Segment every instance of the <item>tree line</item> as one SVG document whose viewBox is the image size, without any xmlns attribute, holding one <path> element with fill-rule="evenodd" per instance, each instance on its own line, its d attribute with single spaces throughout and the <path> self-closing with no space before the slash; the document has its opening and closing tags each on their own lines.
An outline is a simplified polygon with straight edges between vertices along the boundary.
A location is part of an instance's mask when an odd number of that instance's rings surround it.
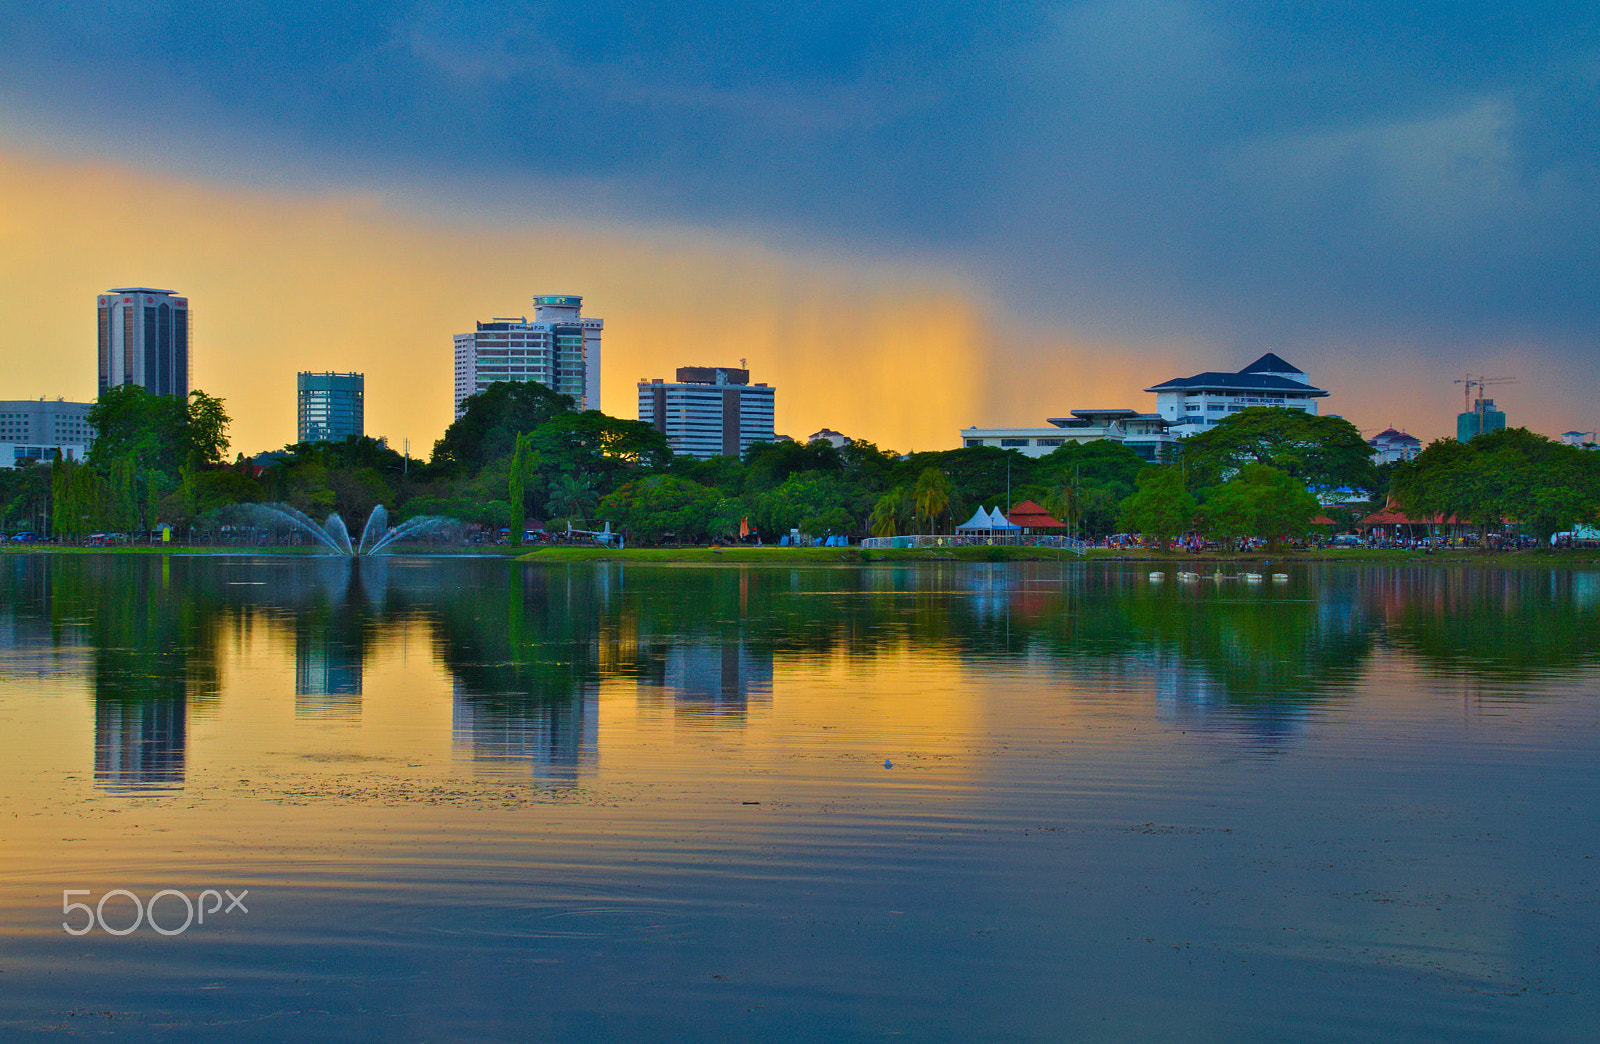
<svg viewBox="0 0 1600 1044">
<path fill-rule="evenodd" d="M 1304 537 L 1322 512 L 1345 524 L 1367 509 L 1323 509 L 1318 493 L 1355 490 L 1379 505 L 1390 492 L 1409 513 L 1453 515 L 1488 528 L 1510 518 L 1542 536 L 1594 518 L 1600 498 L 1600 458 L 1516 428 L 1462 443 L 1441 439 L 1410 463 L 1375 467 L 1357 428 L 1341 418 L 1266 407 L 1244 409 L 1183 442 L 1173 459 L 1155 464 L 1111 441 L 1065 444 L 1041 458 L 989 446 L 899 455 L 868 442 L 758 443 L 743 455 L 700 459 L 672 454 L 664 436 L 648 424 L 577 408 L 573 400 L 535 382 L 505 382 L 469 397 L 426 461 L 409 459 L 370 437 L 297 445 L 229 462 L 228 416 L 222 401 L 197 390 L 184 400 L 125 385 L 105 392 L 89 412 L 97 436 L 84 462 L 52 460 L 0 474 L 0 518 L 9 532 L 31 529 L 71 540 L 95 531 L 148 532 L 161 523 L 183 531 L 217 525 L 232 505 L 281 501 L 317 519 L 334 512 L 355 524 L 382 502 L 397 521 L 420 515 L 441 515 L 520 537 L 526 520 L 591 529 L 606 520 L 637 542 L 767 540 L 796 529 L 815 537 L 949 533 L 977 509 L 1035 500 L 1084 539 L 1131 532 L 1165 543 L 1192 532 L 1229 546 L 1250 536 L 1276 542 Z"/>
</svg>

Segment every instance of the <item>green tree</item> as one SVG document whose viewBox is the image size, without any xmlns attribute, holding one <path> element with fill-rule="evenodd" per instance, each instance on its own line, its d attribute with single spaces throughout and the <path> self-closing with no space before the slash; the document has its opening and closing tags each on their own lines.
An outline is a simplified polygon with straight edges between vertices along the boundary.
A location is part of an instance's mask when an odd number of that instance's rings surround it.
<svg viewBox="0 0 1600 1044">
<path fill-rule="evenodd" d="M 60 539 L 69 540 L 82 539 L 99 521 L 103 483 L 90 467 L 78 462 L 60 459 L 59 454 L 50 466 L 51 488 L 51 518 L 53 534 Z"/>
<path fill-rule="evenodd" d="M 950 507 L 953 489 L 949 478 L 943 472 L 933 468 L 926 468 L 919 475 L 912 494 L 917 514 L 927 520 L 931 531 L 938 532 L 938 520 Z"/>
<path fill-rule="evenodd" d="M 855 492 L 841 472 L 813 470 L 793 473 L 776 488 L 746 496 L 752 522 L 763 531 L 783 533 L 795 528 L 812 536 L 821 536 L 846 533 L 855 530 L 855 521 L 865 510 L 864 502 L 859 503 Z"/>
<path fill-rule="evenodd" d="M 1211 489 L 1197 513 L 1197 523 L 1207 535 L 1223 540 L 1231 546 L 1239 539 L 1252 536 L 1265 538 L 1273 551 L 1283 539 L 1304 535 L 1319 510 L 1318 501 L 1301 482 L 1283 470 L 1259 464 L 1247 464 L 1227 483 Z"/>
<path fill-rule="evenodd" d="M 574 399 L 558 394 L 539 382 L 495 382 L 482 391 L 463 400 L 460 414 L 434 446 L 432 464 L 441 467 L 465 467 L 474 473 L 493 461 L 509 456 L 514 451 L 516 435 L 532 432 L 556 416 L 573 410 Z"/>
<path fill-rule="evenodd" d="M 914 507 L 911 495 L 904 487 L 898 487 L 882 494 L 874 505 L 868 520 L 868 529 L 874 537 L 893 537 L 907 532 L 910 526 Z"/>
<path fill-rule="evenodd" d="M 508 501 L 512 513 L 511 541 L 514 546 L 522 546 L 525 528 L 526 488 L 528 479 L 538 465 L 539 455 L 532 447 L 532 436 L 527 434 L 518 434 L 515 438 L 508 480 Z"/>
<path fill-rule="evenodd" d="M 1410 516 L 1451 516 L 1480 528 L 1480 540 L 1486 542 L 1489 531 L 1511 520 L 1521 521 L 1532 535 L 1543 544 L 1549 535 L 1578 521 L 1592 521 L 1600 504 L 1600 458 L 1519 427 L 1481 434 L 1464 444 L 1450 438 L 1436 441 L 1394 472 L 1390 491 Z"/>
<path fill-rule="evenodd" d="M 668 475 L 659 475 L 628 483 L 604 498 L 599 505 L 600 515 L 620 524 L 634 539 L 648 543 L 660 542 L 668 533 L 681 542 L 693 542 L 708 536 L 710 522 L 721 500 L 716 492 L 696 483 Z"/>
<path fill-rule="evenodd" d="M 550 518 L 581 520 L 590 518 L 599 505 L 601 499 L 591 479 L 584 475 L 570 472 L 555 477 L 548 500 Z"/>
<path fill-rule="evenodd" d="M 227 431 L 229 420 L 222 401 L 196 389 L 187 399 L 153 394 L 136 385 L 120 385 L 105 390 L 89 410 L 88 419 L 96 433 L 86 463 L 106 474 L 115 463 L 129 461 L 138 472 L 155 471 L 174 478 L 182 467 L 191 462 L 201 466 L 220 464 L 229 445 Z"/>
<path fill-rule="evenodd" d="M 1186 487 L 1183 472 L 1177 466 L 1150 467 L 1139 473 L 1136 491 L 1123 503 L 1117 526 L 1124 532 L 1137 532 L 1156 539 L 1163 547 L 1191 527 L 1197 507 L 1195 500 Z"/>
<path fill-rule="evenodd" d="M 758 442 L 750 446 L 744 456 L 747 473 L 746 489 L 752 491 L 768 489 L 781 484 L 793 474 L 810 471 L 843 471 L 843 462 L 839 450 L 827 441 L 819 440 L 808 444 L 786 441 L 770 443 Z"/>
<path fill-rule="evenodd" d="M 1352 423 L 1335 416 L 1320 416 L 1295 409 L 1272 407 L 1249 407 L 1224 418 L 1212 427 L 1183 441 L 1181 457 L 1192 486 L 1206 487 L 1225 481 L 1244 465 L 1252 463 L 1276 467 L 1314 488 L 1339 488 L 1370 489 L 1376 482 L 1371 463 L 1373 451 Z"/>
</svg>

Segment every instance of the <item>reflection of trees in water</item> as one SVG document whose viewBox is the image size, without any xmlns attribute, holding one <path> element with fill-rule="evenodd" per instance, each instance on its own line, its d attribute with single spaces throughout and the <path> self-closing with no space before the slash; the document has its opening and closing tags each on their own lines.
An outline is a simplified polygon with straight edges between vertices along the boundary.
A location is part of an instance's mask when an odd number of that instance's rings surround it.
<svg viewBox="0 0 1600 1044">
<path fill-rule="evenodd" d="M 1262 585 L 1149 583 L 1144 571 L 1121 567 L 940 564 L 858 570 L 682 569 L 629 567 L 618 614 L 633 641 L 620 669 L 664 689 L 671 659 L 701 649 L 698 691 L 710 691 L 715 668 L 737 680 L 740 662 L 841 653 L 869 657 L 891 647 L 936 650 L 976 665 L 1031 656 L 1081 676 L 1142 678 L 1172 712 L 1197 719 L 1226 709 L 1230 719 L 1271 735 L 1291 729 L 1309 702 L 1348 691 L 1360 671 L 1378 626 L 1348 586 L 1332 585 L 1311 598 L 1304 592 Z M 770 686 L 770 674 L 750 674 Z"/>
<path fill-rule="evenodd" d="M 1519 696 L 1527 684 L 1558 678 L 1600 662 L 1600 573 L 1565 568 L 1445 567 L 1374 567 L 1363 570 L 1362 586 L 1386 618 L 1386 644 L 1413 657 L 1433 672 L 1449 675 L 1469 675 L 1498 686 L 1511 686 Z"/>
<path fill-rule="evenodd" d="M 1090 675 L 1139 675 L 1150 683 L 1164 711 L 1196 723 L 1225 712 L 1226 720 L 1269 737 L 1297 729 L 1309 705 L 1349 692 L 1361 674 L 1378 626 L 1346 586 L 1330 585 L 1311 592 L 1299 586 L 1212 580 L 1149 582 L 1143 573 L 1104 571 L 1066 594 L 1071 603 L 1041 630 L 1040 640 L 1058 662 Z"/>
<path fill-rule="evenodd" d="M 220 687 L 216 655 L 220 624 L 203 580 L 192 574 L 187 560 L 150 561 L 121 556 L 25 556 L 9 561 L 2 596 L 15 616 L 48 622 L 48 642 L 56 646 L 81 643 L 87 651 L 87 671 L 95 699 L 95 778 L 103 788 L 122 790 L 165 789 L 181 785 L 185 778 L 188 715 L 193 706 L 213 701 Z"/>
<path fill-rule="evenodd" d="M 244 629 L 264 619 L 293 633 L 298 714 L 358 716 L 365 660 L 381 636 L 414 617 L 430 622 L 437 658 L 452 672 L 458 741 L 474 758 L 527 763 L 540 775 L 571 777 L 593 762 L 597 742 L 595 701 L 602 677 L 634 677 L 644 698 L 667 700 L 681 719 L 719 725 L 742 722 L 752 702 L 770 697 L 775 662 L 841 655 L 870 657 L 891 649 L 934 650 L 978 667 L 1028 658 L 1082 679 L 1136 680 L 1170 715 L 1275 735 L 1295 727 L 1310 706 L 1350 691 L 1378 641 L 1407 654 L 1432 671 L 1474 675 L 1511 687 L 1593 666 L 1600 646 L 1600 572 L 1464 567 L 1295 567 L 1291 584 L 1149 582 L 1139 564 L 934 564 L 857 569 L 689 568 L 615 565 L 540 567 L 495 560 L 437 561 L 292 557 L 15 556 L 0 566 L 0 603 L 16 641 L 82 650 L 96 698 L 96 772 L 104 786 L 171 786 L 184 781 L 189 715 L 218 692 L 217 648 L 230 622 Z"/>
</svg>

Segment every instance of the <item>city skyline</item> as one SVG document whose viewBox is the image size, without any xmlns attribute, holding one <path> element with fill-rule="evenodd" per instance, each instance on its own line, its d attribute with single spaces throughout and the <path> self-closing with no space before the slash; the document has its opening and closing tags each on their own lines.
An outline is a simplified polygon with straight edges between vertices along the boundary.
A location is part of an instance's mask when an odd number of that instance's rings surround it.
<svg viewBox="0 0 1600 1044">
<path fill-rule="evenodd" d="M 626 417 L 634 381 L 690 357 L 725 366 L 742 357 L 786 390 L 778 430 L 794 435 L 826 426 L 904 451 L 948 445 L 949 430 L 1057 415 L 1075 401 L 1126 407 L 1155 374 L 1237 367 L 1270 350 L 1326 377 L 1330 408 L 1372 433 L 1393 423 L 1430 439 L 1453 431 L 1453 380 L 1468 372 L 1517 375 L 1523 383 L 1498 397 L 1509 414 L 1543 432 L 1593 428 L 1600 200 L 1588 73 L 1593 32 L 1575 11 L 1549 4 L 1518 15 L 1469 8 L 1282 10 L 1270 19 L 1239 5 L 1103 2 L 1067 7 L 873 4 L 851 14 L 806 5 L 749 19 L 722 9 L 602 4 L 558 20 L 531 4 L 498 0 L 466 10 L 414 3 L 276 10 L 271 47 L 231 5 L 178 4 L 121 14 L 109 36 L 91 12 L 20 0 L 20 31 L 0 42 L 0 230 L 6 278 L 36 306 L 0 328 L 19 365 L 6 395 L 92 397 L 94 371 L 77 356 L 92 335 L 74 309 L 84 293 L 130 284 L 181 287 L 200 309 L 192 384 L 230 402 L 238 448 L 269 448 L 293 425 L 288 407 L 255 400 L 308 367 L 367 371 L 373 380 L 370 428 L 425 451 L 450 418 L 431 390 L 450 381 L 440 340 L 544 287 L 580 289 L 609 323 L 602 409 Z M 106 111 L 146 112 L 134 128 Z"/>
</svg>

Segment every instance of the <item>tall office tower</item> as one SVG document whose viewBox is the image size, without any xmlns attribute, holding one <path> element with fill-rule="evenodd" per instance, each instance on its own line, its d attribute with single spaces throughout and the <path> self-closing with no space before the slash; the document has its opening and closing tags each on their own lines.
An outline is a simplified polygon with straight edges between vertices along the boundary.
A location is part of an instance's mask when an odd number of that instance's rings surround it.
<svg viewBox="0 0 1600 1044">
<path fill-rule="evenodd" d="M 704 459 L 719 455 L 742 455 L 755 441 L 774 441 L 774 388 L 765 384 L 749 385 L 749 370 L 717 367 L 681 367 L 676 372 L 676 382 L 671 383 L 658 379 L 638 383 L 638 418 L 664 434 L 674 452 Z"/>
<path fill-rule="evenodd" d="M 505 381 L 537 381 L 559 393 L 572 396 L 580 409 L 599 409 L 602 319 L 581 317 L 582 296 L 552 295 L 533 297 L 535 313 L 532 323 L 526 317 L 494 319 L 477 323 L 475 332 L 455 335 L 455 414 L 461 416 L 463 400 L 495 383 Z"/>
<path fill-rule="evenodd" d="M 298 372 L 297 377 L 297 442 L 304 443 L 327 441 L 341 441 L 351 436 L 361 437 L 364 433 L 364 375 L 360 373 L 326 373 Z"/>
<path fill-rule="evenodd" d="M 192 329 L 188 299 L 166 290 L 129 287 L 111 290 L 98 296 L 98 366 L 100 391 L 122 384 L 136 384 L 155 394 L 187 397 L 190 389 L 190 358 Z"/>
</svg>

